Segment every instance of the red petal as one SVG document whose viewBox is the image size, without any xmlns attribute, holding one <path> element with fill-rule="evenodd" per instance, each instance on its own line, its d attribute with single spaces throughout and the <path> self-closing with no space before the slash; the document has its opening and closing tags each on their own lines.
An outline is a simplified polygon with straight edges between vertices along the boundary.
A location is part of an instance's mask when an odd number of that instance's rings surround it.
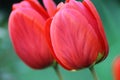
<svg viewBox="0 0 120 80">
<path fill-rule="evenodd" d="M 48 44 L 52 54 L 53 53 L 54 53 L 51 42 L 50 35 L 50 27 L 52 19 L 53 18 L 49 18 L 46 22 L 45 25 L 45 31 L 44 31 L 46 38 Z"/>
<path fill-rule="evenodd" d="M 64 1 L 69 2 L 71 0 L 66 0 Z"/>
<path fill-rule="evenodd" d="M 16 9 L 21 7 L 26 8 L 24 7 L 32 8 L 38 12 L 45 20 L 49 18 L 49 16 L 47 12 L 45 10 L 39 3 L 37 0 L 24 0 L 26 1 L 21 1 L 23 2 L 19 3 L 13 5 L 13 9 Z"/>
<path fill-rule="evenodd" d="M 120 80 L 120 56 L 116 58 L 113 64 L 113 70 L 114 80 Z"/>
<path fill-rule="evenodd" d="M 51 51 L 51 53 L 54 57 L 55 58 L 58 60 L 58 62 L 62 64 L 59 60 L 60 59 L 57 59 L 57 57 L 55 55 L 51 41 L 50 33 L 50 29 L 52 20 L 52 18 L 50 18 L 46 21 L 45 30 L 45 34 L 49 47 Z M 63 65 L 66 69 L 67 67 Z"/>
<path fill-rule="evenodd" d="M 108 44 L 105 34 L 101 20 L 97 11 L 93 4 L 92 4 L 90 0 L 84 0 L 83 3 L 86 7 L 91 13 L 95 18 L 97 22 L 98 26 L 99 27 L 92 27 L 94 28 L 96 32 L 99 37 L 100 42 L 101 44 L 102 50 L 101 54 L 102 52 L 104 56 L 101 60 L 105 59 L 108 54 L 109 48 L 108 49 Z"/>
<path fill-rule="evenodd" d="M 49 13 L 50 16 L 53 16 L 55 12 L 56 8 L 56 4 L 52 1 L 54 0 L 43 0 L 43 2 L 46 8 L 48 13 Z"/>
<path fill-rule="evenodd" d="M 46 67 L 52 63 L 53 59 L 48 48 L 48 46 L 42 31 L 43 31 L 43 23 L 45 23 L 44 19 L 34 10 L 29 8 L 21 8 L 14 10 L 11 14 L 9 20 L 9 31 L 10 37 L 12 41 L 14 48 L 19 57 L 28 65 L 33 68 L 38 69 Z"/>
<path fill-rule="evenodd" d="M 96 34 L 91 26 L 84 16 L 77 10 L 73 9 L 67 7 L 61 10 L 55 15 L 51 24 L 50 33 L 52 43 L 53 47 L 55 54 L 54 52 L 55 57 L 60 64 L 65 68 L 69 70 L 76 69 L 84 68 L 89 66 L 93 63 L 94 63 L 97 57 L 99 50 L 100 44 L 99 46 L 98 39 L 98 38 Z"/>
</svg>

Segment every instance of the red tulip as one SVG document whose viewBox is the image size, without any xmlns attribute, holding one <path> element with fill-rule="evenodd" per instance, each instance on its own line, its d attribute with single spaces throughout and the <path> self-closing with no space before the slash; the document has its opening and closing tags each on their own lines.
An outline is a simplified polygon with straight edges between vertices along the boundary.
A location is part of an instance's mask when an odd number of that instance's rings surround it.
<svg viewBox="0 0 120 80">
<path fill-rule="evenodd" d="M 54 16 L 52 21 L 50 20 L 48 25 L 50 29 L 50 35 L 49 33 L 51 40 L 51 45 L 53 48 L 54 52 L 53 54 L 56 60 L 66 69 L 71 70 L 84 68 L 89 67 L 103 60 L 107 57 L 108 51 L 108 45 L 103 27 L 101 20 L 96 9 L 90 0 L 83 0 L 83 2 L 81 2 L 73 0 L 66 0 L 66 2 L 64 5 L 63 3 L 58 5 L 59 10 Z"/>
<path fill-rule="evenodd" d="M 113 63 L 113 70 L 114 80 L 120 80 L 120 56 L 118 57 L 117 57 Z"/>
<path fill-rule="evenodd" d="M 44 27 L 47 20 L 49 18 L 53 15 L 56 9 L 56 6 L 52 0 L 43 0 L 44 3 L 47 10 L 47 11 L 39 4 L 37 0 L 25 0 L 13 5 L 13 10 L 9 18 L 9 30 L 10 38 L 12 42 L 14 48 L 17 54 L 26 64 L 32 68 L 37 69 L 41 69 L 47 67 L 52 64 L 53 60 L 53 58 L 50 53 L 50 48 L 49 50 L 48 45 L 44 35 L 45 27 Z"/>
</svg>

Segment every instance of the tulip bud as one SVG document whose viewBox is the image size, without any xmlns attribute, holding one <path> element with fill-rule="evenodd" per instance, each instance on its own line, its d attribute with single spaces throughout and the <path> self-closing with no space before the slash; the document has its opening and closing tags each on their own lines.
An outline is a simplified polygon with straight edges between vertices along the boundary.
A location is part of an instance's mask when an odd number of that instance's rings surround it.
<svg viewBox="0 0 120 80">
<path fill-rule="evenodd" d="M 51 4 L 51 8 L 53 5 L 54 9 L 46 9 L 49 11 L 47 12 L 38 2 L 37 0 L 25 0 L 13 5 L 13 10 L 10 15 L 9 20 L 9 32 L 10 38 L 12 42 L 14 48 L 17 54 L 26 64 L 32 68 L 37 69 L 41 69 L 47 67 L 52 64 L 53 60 L 53 58 L 50 53 L 51 53 L 48 47 L 47 41 L 46 41 L 44 33 L 45 29 L 44 24 L 45 26 L 46 20 L 51 16 L 47 14 L 50 12 L 52 13 L 52 10 L 54 13 L 55 6 L 53 1 L 52 0 L 49 2 L 53 3 Z"/>
<path fill-rule="evenodd" d="M 107 57 L 108 53 L 108 44 L 103 27 L 101 20 L 94 6 L 90 0 L 83 0 L 83 2 L 81 2 L 73 0 L 68 0 L 59 10 L 55 15 L 53 18 L 52 22 L 51 20 L 50 33 L 51 43 L 54 51 L 53 55 L 60 64 L 66 69 L 71 70 L 75 70 L 84 68 L 89 67 L 103 60 Z"/>
<path fill-rule="evenodd" d="M 116 58 L 113 63 L 113 72 L 114 80 L 120 80 L 120 56 Z"/>
</svg>

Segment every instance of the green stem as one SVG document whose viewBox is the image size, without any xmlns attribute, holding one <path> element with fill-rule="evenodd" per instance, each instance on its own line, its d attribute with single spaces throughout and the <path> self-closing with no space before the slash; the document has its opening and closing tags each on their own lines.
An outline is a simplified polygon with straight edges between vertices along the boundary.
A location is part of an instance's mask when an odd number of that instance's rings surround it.
<svg viewBox="0 0 120 80">
<path fill-rule="evenodd" d="M 98 78 L 94 68 L 94 66 L 93 66 L 89 68 L 90 71 L 94 79 L 94 80 L 98 80 Z"/>
<path fill-rule="evenodd" d="M 63 80 L 62 76 L 59 70 L 59 68 L 57 62 L 53 67 L 59 79 L 59 80 Z"/>
</svg>

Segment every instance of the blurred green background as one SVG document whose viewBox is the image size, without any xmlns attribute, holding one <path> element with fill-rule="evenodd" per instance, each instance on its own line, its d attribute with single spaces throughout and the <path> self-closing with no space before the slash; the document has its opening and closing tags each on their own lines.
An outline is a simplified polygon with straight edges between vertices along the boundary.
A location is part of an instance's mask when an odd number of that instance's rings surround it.
<svg viewBox="0 0 120 80">
<path fill-rule="evenodd" d="M 35 70 L 31 69 L 22 62 L 15 53 L 11 44 L 8 33 L 8 19 L 11 9 L 12 4 L 21 1 L 19 0 L 0 0 L 0 80 L 58 80 L 58 79 L 52 67 L 44 69 L 45 70 Z M 92 0 L 92 1 L 95 5 L 100 15 L 103 22 L 110 48 L 108 57 L 102 62 L 96 65 L 95 68 L 99 78 L 99 80 L 113 80 L 112 71 L 112 63 L 115 57 L 119 55 L 120 55 L 120 0 Z M 93 80 L 93 79 L 88 69 L 83 69 L 76 72 L 70 72 L 65 70 L 59 66 L 64 79 L 65 80 Z M 56 0 L 56 3 L 60 2 L 60 0 Z"/>
</svg>

